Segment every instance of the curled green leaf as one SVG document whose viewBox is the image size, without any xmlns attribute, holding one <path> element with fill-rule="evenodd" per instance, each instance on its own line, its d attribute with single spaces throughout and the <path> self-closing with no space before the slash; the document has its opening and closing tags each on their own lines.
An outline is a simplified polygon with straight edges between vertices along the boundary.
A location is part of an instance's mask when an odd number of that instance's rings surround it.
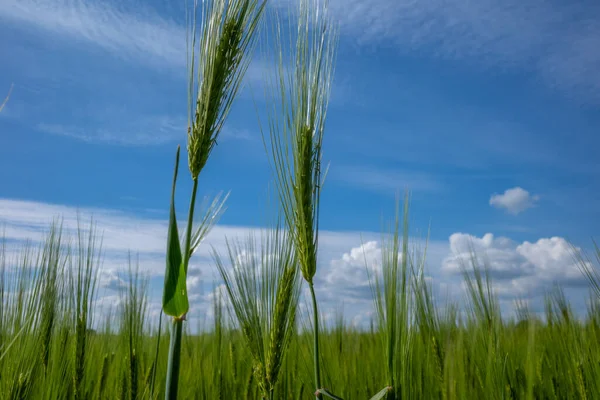
<svg viewBox="0 0 600 400">
<path fill-rule="evenodd" d="M 189 309 L 189 303 L 187 294 L 186 279 L 186 272 L 184 266 L 180 243 L 175 210 L 175 192 L 179 161 L 180 146 L 178 146 L 176 155 L 175 168 L 172 187 L 170 212 L 167 243 L 166 260 L 166 267 L 163 297 L 163 311 L 168 315 L 177 318 L 183 317 Z"/>
</svg>

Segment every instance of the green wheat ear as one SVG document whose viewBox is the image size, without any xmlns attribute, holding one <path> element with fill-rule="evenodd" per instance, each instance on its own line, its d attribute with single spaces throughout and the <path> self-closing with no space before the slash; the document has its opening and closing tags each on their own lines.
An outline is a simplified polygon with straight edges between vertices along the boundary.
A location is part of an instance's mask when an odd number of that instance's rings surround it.
<svg viewBox="0 0 600 400">
<path fill-rule="evenodd" d="M 301 0 L 299 6 L 298 31 L 295 48 L 291 50 L 289 63 L 292 68 L 288 69 L 284 62 L 284 47 L 281 43 L 279 21 L 274 34 L 276 41 L 278 69 L 275 77 L 268 78 L 271 101 L 280 106 L 269 110 L 269 134 L 270 142 L 267 146 L 267 150 L 270 154 L 278 191 L 284 214 L 298 251 L 301 271 L 305 280 L 310 284 L 316 272 L 316 257 L 318 242 L 318 222 L 320 193 L 324 177 L 322 165 L 322 151 L 326 117 L 333 74 L 337 37 L 337 33 L 327 16 L 327 1 L 320 4 L 313 0 Z"/>
<path fill-rule="evenodd" d="M 275 386 L 278 381 L 282 363 L 293 333 L 296 309 L 300 289 L 297 263 L 292 242 L 286 232 L 279 229 L 279 225 L 262 235 L 261 250 L 257 249 L 254 238 L 250 236 L 245 243 L 227 243 L 231 273 L 218 254 L 213 248 L 214 257 L 228 294 L 233 314 L 241 328 L 244 340 L 252 355 L 254 375 L 259 386 L 263 399 L 273 399 Z"/>
<path fill-rule="evenodd" d="M 239 89 L 251 59 L 250 55 L 256 43 L 256 32 L 267 0 L 218 0 L 214 1 L 203 1 L 201 42 L 199 48 L 198 66 L 196 71 L 196 37 L 195 28 L 196 16 L 194 12 L 191 51 L 188 55 L 188 64 L 190 76 L 188 90 L 188 163 L 192 179 L 197 179 L 217 141 L 219 134 Z M 195 87 L 198 87 L 197 95 L 192 99 Z M 194 7 L 197 9 L 197 0 Z"/>
</svg>

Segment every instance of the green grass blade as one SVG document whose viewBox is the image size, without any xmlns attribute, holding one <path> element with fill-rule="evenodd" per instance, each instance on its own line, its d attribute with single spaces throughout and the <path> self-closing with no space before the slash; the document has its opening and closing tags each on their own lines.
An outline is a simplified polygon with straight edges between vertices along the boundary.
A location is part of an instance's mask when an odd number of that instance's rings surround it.
<svg viewBox="0 0 600 400">
<path fill-rule="evenodd" d="M 186 279 L 186 272 L 184 266 L 179 237 L 175 209 L 175 193 L 176 183 L 179 161 L 180 147 L 178 146 L 176 155 L 175 170 L 173 180 L 171 199 L 167 245 L 166 266 L 165 279 L 163 295 L 163 309 L 166 315 L 179 318 L 189 311 L 189 303 L 187 294 Z"/>
<path fill-rule="evenodd" d="M 155 354 L 152 366 L 152 374 L 150 388 L 150 392 L 151 398 L 155 398 L 154 397 L 156 378 L 156 373 L 158 366 L 160 351 L 159 353 L 160 348 L 160 344 L 162 329 L 162 311 L 159 316 L 158 334 L 157 337 Z"/>
</svg>

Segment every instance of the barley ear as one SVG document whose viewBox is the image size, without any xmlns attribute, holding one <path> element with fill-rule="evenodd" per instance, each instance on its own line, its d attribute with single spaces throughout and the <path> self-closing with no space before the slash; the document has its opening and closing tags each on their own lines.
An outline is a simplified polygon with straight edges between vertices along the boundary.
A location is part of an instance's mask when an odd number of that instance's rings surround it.
<svg viewBox="0 0 600 400">
<path fill-rule="evenodd" d="M 326 394 L 321 388 L 318 308 L 313 281 L 317 266 L 319 210 L 320 194 L 323 179 L 321 163 L 324 131 L 335 57 L 336 31 L 326 16 L 328 1 L 300 0 L 297 35 L 294 52 L 289 61 L 290 68 L 289 73 L 283 61 L 285 48 L 281 44 L 279 21 L 275 34 L 278 60 L 278 70 L 270 84 L 273 107 L 269 107 L 269 130 L 270 144 L 264 143 L 271 156 L 272 167 L 281 204 L 289 232 L 293 240 L 303 278 L 309 285 L 313 308 L 314 345 L 315 396 L 320 399 Z"/>
<path fill-rule="evenodd" d="M 289 56 L 289 71 L 284 61 L 284 47 L 281 43 L 279 21 L 274 36 L 276 41 L 278 70 L 274 77 L 267 78 L 271 100 L 277 106 L 269 109 L 269 143 L 265 142 L 271 161 L 277 188 L 287 224 L 294 239 L 298 254 L 300 266 L 304 278 L 310 285 L 316 272 L 316 256 L 318 248 L 318 224 L 320 193 L 323 181 L 322 164 L 322 151 L 326 117 L 333 74 L 337 39 L 337 31 L 327 17 L 327 1 L 321 3 L 314 0 L 300 0 L 297 34 L 295 48 Z"/>
<path fill-rule="evenodd" d="M 293 329 L 293 323 L 295 319 L 295 313 L 298 295 L 297 269 L 295 265 L 285 269 L 278 283 L 273 316 L 273 320 L 271 328 L 266 371 L 267 379 L 274 385 L 277 381 L 279 371 L 281 367 L 285 351 L 288 347 Z"/>
<path fill-rule="evenodd" d="M 250 55 L 256 43 L 256 32 L 267 0 L 217 0 L 203 2 L 198 64 L 196 69 L 196 12 L 193 13 L 193 27 L 191 41 L 191 52 L 188 56 L 189 81 L 188 92 L 188 164 L 193 179 L 197 179 L 217 141 L 221 129 L 239 89 L 250 61 Z M 193 93 L 197 86 L 198 91 L 194 99 Z"/>
<path fill-rule="evenodd" d="M 299 294 L 299 275 L 292 240 L 276 225 L 275 229 L 270 229 L 262 237 L 260 251 L 255 246 L 255 240 L 251 235 L 243 245 L 228 243 L 229 257 L 231 269 L 226 267 L 218 254 L 214 252 L 217 267 L 224 281 L 233 315 L 242 329 L 242 337 L 252 356 L 254 376 L 264 398 L 272 398 L 272 392 L 278 380 L 280 369 L 294 329 L 295 311 Z"/>
</svg>

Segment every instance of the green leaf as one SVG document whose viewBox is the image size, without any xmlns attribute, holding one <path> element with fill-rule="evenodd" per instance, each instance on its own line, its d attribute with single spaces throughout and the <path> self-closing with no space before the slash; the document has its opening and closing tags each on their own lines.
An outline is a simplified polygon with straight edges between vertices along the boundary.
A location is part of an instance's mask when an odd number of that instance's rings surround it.
<svg viewBox="0 0 600 400">
<path fill-rule="evenodd" d="M 371 398 L 370 400 L 379 400 L 384 399 L 388 392 L 392 390 L 392 388 L 391 386 L 387 386 Z"/>
<path fill-rule="evenodd" d="M 163 294 L 163 309 L 166 315 L 179 318 L 183 316 L 189 310 L 189 306 L 186 283 L 186 272 L 184 268 L 176 217 L 174 199 L 179 160 L 180 147 L 178 145 L 176 156 L 175 169 L 172 188 L 166 255 L 166 265 L 165 280 Z"/>
<path fill-rule="evenodd" d="M 324 388 L 322 388 L 317 390 L 317 393 L 322 394 L 332 399 L 337 400 L 343 400 L 343 399 L 333 394 L 326 389 Z"/>
</svg>

